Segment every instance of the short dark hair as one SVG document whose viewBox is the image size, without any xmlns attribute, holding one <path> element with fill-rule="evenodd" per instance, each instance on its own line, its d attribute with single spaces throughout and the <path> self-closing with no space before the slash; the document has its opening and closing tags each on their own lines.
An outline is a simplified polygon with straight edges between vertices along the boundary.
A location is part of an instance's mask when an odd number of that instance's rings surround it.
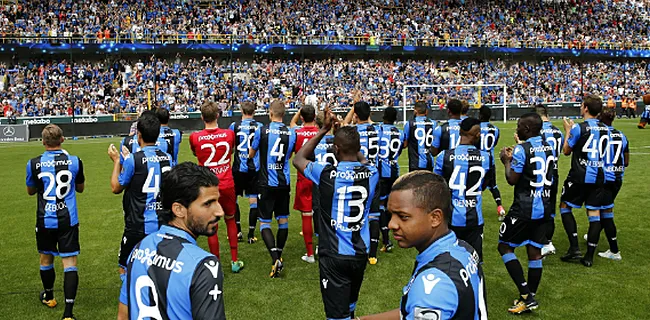
<svg viewBox="0 0 650 320">
<path fill-rule="evenodd" d="M 155 112 L 155 113 L 159 120 L 161 124 L 168 124 L 170 118 L 170 114 L 168 110 L 165 108 L 157 108 Z"/>
<path fill-rule="evenodd" d="M 602 110 L 603 106 L 602 99 L 599 97 L 595 95 L 591 94 L 584 96 L 583 104 L 587 107 L 588 111 L 591 116 L 597 116 Z"/>
<path fill-rule="evenodd" d="M 422 101 L 417 101 L 414 106 L 414 110 L 417 111 L 418 114 L 426 114 L 428 109 L 426 102 Z"/>
<path fill-rule="evenodd" d="M 246 115 L 252 115 L 254 114 L 256 109 L 255 105 L 251 102 L 243 102 L 240 107 L 243 114 Z"/>
<path fill-rule="evenodd" d="M 543 122 L 541 118 L 537 113 L 530 112 L 521 116 L 520 119 L 521 122 L 528 126 L 532 134 L 532 136 L 539 136 L 543 125 Z"/>
<path fill-rule="evenodd" d="M 161 187 L 160 188 L 159 199 L 162 204 L 162 210 L 158 210 L 158 216 L 160 221 L 166 224 L 173 220 L 175 216 L 172 210 L 173 203 L 177 202 L 188 208 L 199 196 L 201 187 L 218 187 L 219 183 L 219 178 L 206 167 L 198 165 L 192 162 L 183 162 L 173 168 L 169 171 L 163 174 Z"/>
<path fill-rule="evenodd" d="M 491 109 L 490 107 L 483 105 L 479 110 L 479 120 L 482 122 L 489 122 L 492 114 Z"/>
<path fill-rule="evenodd" d="M 460 100 L 456 99 L 450 99 L 447 103 L 447 108 L 450 113 L 454 115 L 460 115 L 462 111 L 463 107 L 463 103 Z"/>
<path fill-rule="evenodd" d="M 616 117 L 616 111 L 614 108 L 608 107 L 604 107 L 601 112 L 598 116 L 598 119 L 608 126 L 612 126 L 613 121 Z"/>
<path fill-rule="evenodd" d="M 472 117 L 468 117 L 461 121 L 460 127 L 461 131 L 461 135 L 470 131 L 475 126 L 480 126 L 481 121 L 477 119 Z"/>
<path fill-rule="evenodd" d="M 384 109 L 383 120 L 386 123 L 390 124 L 394 124 L 397 118 L 397 110 L 393 107 L 389 106 Z"/>
<path fill-rule="evenodd" d="M 146 143 L 154 143 L 157 141 L 160 131 L 160 122 L 158 118 L 154 112 L 150 110 L 147 110 L 142 113 L 138 119 L 137 124 L 137 130 L 142 139 Z"/>
<path fill-rule="evenodd" d="M 200 109 L 202 117 L 204 122 L 213 122 L 217 120 L 219 116 L 219 111 L 220 113 L 219 107 L 217 103 L 212 101 L 207 101 L 205 102 L 204 102 Z"/>
<path fill-rule="evenodd" d="M 535 112 L 542 117 L 548 117 L 548 109 L 545 105 L 541 104 L 536 104 L 534 107 Z"/>
<path fill-rule="evenodd" d="M 369 119 L 371 111 L 369 104 L 366 102 L 361 101 L 354 104 L 354 111 L 360 121 L 365 121 Z"/>
<path fill-rule="evenodd" d="M 419 170 L 408 173 L 402 176 L 396 180 L 392 187 L 392 192 L 399 191 L 411 190 L 415 201 L 414 205 L 428 213 L 436 209 L 440 209 L 443 213 L 444 220 L 448 224 L 451 220 L 451 192 L 445 179 L 441 176 L 432 172 L 423 170 Z"/>
<path fill-rule="evenodd" d="M 314 107 L 311 105 L 304 105 L 300 110 L 300 115 L 303 119 L 304 122 L 313 122 L 316 116 L 316 112 Z"/>
<path fill-rule="evenodd" d="M 360 151 L 360 136 L 355 126 L 343 126 L 337 130 L 334 139 L 334 145 L 336 145 L 340 152 L 344 154 L 355 154 Z"/>
</svg>

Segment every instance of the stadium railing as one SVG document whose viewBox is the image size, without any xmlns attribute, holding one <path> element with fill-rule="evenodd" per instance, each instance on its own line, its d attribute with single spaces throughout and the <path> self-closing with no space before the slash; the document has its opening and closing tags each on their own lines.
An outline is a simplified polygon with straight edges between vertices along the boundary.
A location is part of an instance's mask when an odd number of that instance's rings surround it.
<svg viewBox="0 0 650 320">
<path fill-rule="evenodd" d="M 172 44 L 188 44 L 192 43 L 209 44 L 279 44 L 302 45 L 336 45 L 405 46 L 442 47 L 495 47 L 518 48 L 550 48 L 573 49 L 596 49 L 619 50 L 633 49 L 638 50 L 650 50 L 650 41 L 638 42 L 613 42 L 572 40 L 566 41 L 547 41 L 541 40 L 523 41 L 514 39 L 502 40 L 487 40 L 436 38 L 400 38 L 365 36 L 299 36 L 293 35 L 285 36 L 279 35 L 263 36 L 220 34 L 195 34 L 189 33 L 167 34 L 133 34 L 129 32 L 113 34 L 109 37 L 104 37 L 104 33 L 73 34 L 65 33 L 57 36 L 41 35 L 32 35 L 24 33 L 0 33 L 0 44 L 55 43 L 73 43 L 92 44 L 125 43 Z"/>
</svg>

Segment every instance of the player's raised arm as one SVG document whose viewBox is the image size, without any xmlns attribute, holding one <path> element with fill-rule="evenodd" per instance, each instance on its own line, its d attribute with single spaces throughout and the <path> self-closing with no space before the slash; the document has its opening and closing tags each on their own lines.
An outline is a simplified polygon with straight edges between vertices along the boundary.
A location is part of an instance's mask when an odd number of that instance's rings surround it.
<svg viewBox="0 0 650 320">
<path fill-rule="evenodd" d="M 322 128 L 320 129 L 315 137 L 311 139 L 297 152 L 292 161 L 292 163 L 297 170 L 302 174 L 304 174 L 304 171 L 311 161 L 308 158 L 308 156 L 313 154 L 315 149 L 318 144 L 331 129 L 334 123 L 337 121 L 334 114 L 326 107 Z"/>
<path fill-rule="evenodd" d="M 565 140 L 563 144 L 563 151 L 564 155 L 568 156 L 572 153 L 572 149 L 575 144 L 579 138 L 580 134 L 580 130 L 579 126 L 576 126 L 573 120 L 564 118 L 563 124 L 565 132 Z"/>
<path fill-rule="evenodd" d="M 122 165 L 120 162 L 120 155 L 117 149 L 113 143 L 108 148 L 108 154 L 110 158 L 114 163 L 114 165 L 111 177 L 111 189 L 114 194 L 119 194 L 124 190 L 124 186 L 120 185 L 119 179 L 122 169 Z M 127 161 L 127 159 L 133 159 L 130 157 L 124 160 L 125 164 Z"/>
<path fill-rule="evenodd" d="M 302 108 L 301 108 L 294 114 L 291 120 L 289 128 L 293 128 L 298 126 L 298 121 L 300 120 L 300 116 Z"/>
<path fill-rule="evenodd" d="M 437 157 L 440 152 L 442 129 L 440 126 L 436 126 L 438 127 L 434 128 L 433 135 L 433 139 L 432 144 L 429 150 L 433 157 Z"/>
<path fill-rule="evenodd" d="M 519 163 L 519 161 L 513 154 L 513 149 L 510 147 L 504 147 L 500 153 L 500 158 L 505 168 L 505 173 L 506 181 L 511 185 L 515 185 L 518 181 L 521 173 L 514 172 L 517 170 L 513 170 L 513 166 L 518 168 L 521 164 L 523 167 L 523 163 Z M 517 151 L 521 148 L 518 144 L 515 148 L 515 153 L 522 153 L 521 151 Z"/>
<path fill-rule="evenodd" d="M 258 127 L 255 131 L 253 139 L 251 142 L 251 146 L 249 149 L 249 159 L 254 159 L 259 147 L 261 132 L 261 127 Z"/>
</svg>

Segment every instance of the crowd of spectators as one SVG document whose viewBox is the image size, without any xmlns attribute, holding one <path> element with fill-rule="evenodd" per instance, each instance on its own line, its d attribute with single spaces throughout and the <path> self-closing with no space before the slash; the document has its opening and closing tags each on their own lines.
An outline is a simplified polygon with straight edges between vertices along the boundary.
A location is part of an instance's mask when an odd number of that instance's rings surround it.
<svg viewBox="0 0 650 320">
<path fill-rule="evenodd" d="M 222 41 L 217 35 L 231 36 L 242 42 L 266 43 L 273 42 L 348 43 L 353 36 L 365 43 L 386 44 L 489 46 L 499 45 L 541 47 L 584 47 L 613 48 L 609 43 L 617 43 L 616 48 L 632 46 L 650 46 L 650 4 L 645 0 L 448 0 L 441 1 L 391 0 L 294 0 L 288 1 L 254 0 L 225 1 L 175 0 L 19 0 L 5 2 L 5 6 L 0 7 L 0 36 L 18 38 L 22 41 L 36 41 L 50 37 L 65 39 L 72 37 L 89 42 L 115 41 L 124 42 L 209 42 Z"/>
<path fill-rule="evenodd" d="M 625 97 L 637 98 L 642 94 L 650 91 L 650 65 L 643 61 L 604 61 L 580 63 L 553 59 L 536 62 L 492 60 L 462 60 L 456 61 L 434 60 L 349 60 L 333 59 L 311 60 L 215 60 L 210 57 L 165 59 L 153 56 L 135 60 L 113 60 L 75 61 L 72 65 L 68 60 L 22 62 L 15 65 L 0 64 L 0 97 L 4 111 L 21 116 L 75 115 L 94 115 L 138 112 L 149 106 L 165 107 L 175 112 L 193 112 L 206 99 L 214 99 L 226 112 L 243 101 L 253 101 L 263 111 L 274 98 L 285 99 L 291 108 L 297 108 L 306 101 L 320 106 L 349 107 L 355 90 L 361 90 L 364 99 L 372 105 L 402 105 L 403 85 L 440 84 L 505 84 L 507 89 L 506 103 L 570 102 L 579 101 L 584 94 L 593 93 L 608 99 L 620 100 Z M 472 103 L 504 103 L 503 87 L 486 86 L 475 88 L 454 86 L 446 88 L 409 89 L 406 96 L 408 105 L 417 100 L 425 100 L 434 108 L 441 105 L 450 97 L 465 99 Z"/>
</svg>

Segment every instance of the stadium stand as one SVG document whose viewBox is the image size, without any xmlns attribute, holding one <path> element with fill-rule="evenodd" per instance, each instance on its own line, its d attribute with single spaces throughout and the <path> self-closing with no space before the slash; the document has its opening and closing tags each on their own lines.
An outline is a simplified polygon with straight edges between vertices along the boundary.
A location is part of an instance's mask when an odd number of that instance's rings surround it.
<svg viewBox="0 0 650 320">
<path fill-rule="evenodd" d="M 555 0 L 533 1 L 497 0 L 486 1 L 468 0 L 425 1 L 412 8 L 410 0 L 366 0 L 349 2 L 322 0 L 273 1 L 267 0 L 219 1 L 143 0 L 79 1 L 20 0 L 3 2 L 4 6 L 0 7 L 0 40 L 6 43 L 27 43 L 56 41 L 90 43 L 118 42 L 123 43 L 248 43 L 394 45 L 435 46 L 479 46 L 547 48 L 649 49 L 650 45 L 647 1 L 590 0 Z"/>
<path fill-rule="evenodd" d="M 110 59 L 90 61 L 76 61 L 71 65 L 68 60 L 30 61 L 13 66 L 0 64 L 0 96 L 5 117 L 9 113 L 21 116 L 71 115 L 70 100 L 75 101 L 75 115 L 94 115 L 139 112 L 151 103 L 177 112 L 192 112 L 208 97 L 213 97 L 224 111 L 243 101 L 255 102 L 259 109 L 266 109 L 274 97 L 287 98 L 289 108 L 299 108 L 298 101 L 307 96 L 315 96 L 322 102 L 334 102 L 334 107 L 348 107 L 352 101 L 352 90 L 363 89 L 366 101 L 373 105 L 402 105 L 402 84 L 415 84 L 504 83 L 509 89 L 507 103 L 576 102 L 587 92 L 618 101 L 624 98 L 637 99 L 641 93 L 649 91 L 650 66 L 642 61 L 615 61 L 577 62 L 551 59 L 537 62 L 492 60 L 348 60 L 330 59 L 308 60 L 283 60 L 261 59 L 222 61 L 210 57 L 165 59 L 152 57 L 139 59 Z M 442 106 L 448 97 L 462 98 L 476 104 L 475 92 L 466 88 L 449 88 L 445 91 L 414 93 L 406 97 L 411 100 L 423 99 L 433 106 Z M 481 103 L 503 103 L 502 91 L 484 87 L 481 97 Z"/>
</svg>

